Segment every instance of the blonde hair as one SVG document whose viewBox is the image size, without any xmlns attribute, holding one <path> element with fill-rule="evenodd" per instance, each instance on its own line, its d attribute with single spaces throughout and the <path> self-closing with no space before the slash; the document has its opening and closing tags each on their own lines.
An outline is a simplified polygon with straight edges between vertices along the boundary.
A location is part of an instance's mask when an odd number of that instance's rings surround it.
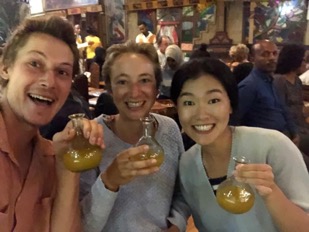
<svg viewBox="0 0 309 232">
<path fill-rule="evenodd" d="M 106 83 L 107 90 L 111 92 L 111 69 L 115 61 L 120 55 L 128 53 L 131 53 L 143 55 L 149 59 L 153 64 L 154 71 L 156 82 L 156 87 L 159 88 L 162 78 L 161 68 L 159 62 L 157 53 L 153 45 L 151 44 L 144 43 L 140 44 L 138 44 L 133 41 L 129 41 L 123 44 L 117 44 L 113 45 L 107 49 L 107 52 L 105 61 L 102 70 L 102 75 L 105 80 L 105 85 Z"/>
</svg>

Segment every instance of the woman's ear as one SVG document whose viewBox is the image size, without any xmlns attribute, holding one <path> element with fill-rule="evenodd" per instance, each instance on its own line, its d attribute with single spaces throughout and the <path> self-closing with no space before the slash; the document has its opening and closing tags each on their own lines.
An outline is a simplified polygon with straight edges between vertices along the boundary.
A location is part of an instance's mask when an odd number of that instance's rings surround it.
<svg viewBox="0 0 309 232">
<path fill-rule="evenodd" d="M 0 64 L 0 77 L 3 79 L 8 80 L 9 79 L 8 68 L 9 67 L 2 65 L 4 64 Z"/>
</svg>

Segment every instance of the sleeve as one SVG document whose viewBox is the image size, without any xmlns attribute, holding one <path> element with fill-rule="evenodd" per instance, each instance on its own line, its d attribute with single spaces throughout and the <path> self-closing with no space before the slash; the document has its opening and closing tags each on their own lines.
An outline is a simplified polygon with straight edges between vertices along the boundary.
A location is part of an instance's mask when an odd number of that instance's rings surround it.
<svg viewBox="0 0 309 232">
<path fill-rule="evenodd" d="M 267 158 L 267 163 L 272 167 L 275 178 L 275 181 L 279 187 L 284 193 L 288 199 L 308 213 L 309 213 L 309 175 L 306 167 L 301 153 L 297 147 L 287 137 L 280 133 L 275 131 L 273 138 L 268 138 L 272 148 L 268 151 Z"/>
<path fill-rule="evenodd" d="M 179 229 L 181 231 L 186 231 L 186 227 L 187 221 L 191 213 L 190 209 L 186 202 L 181 193 L 179 177 L 179 173 L 178 172 L 174 189 L 173 200 L 171 209 L 169 217 L 167 219 L 170 223 L 171 224 L 176 225 Z M 178 152 L 178 161 L 179 161 L 181 154 L 184 153 L 184 147 L 180 131 L 177 125 L 175 126 L 177 129 L 176 137 L 175 139 L 179 141 L 179 146 L 177 150 Z"/>
<path fill-rule="evenodd" d="M 238 86 L 239 103 L 237 112 L 233 114 L 233 119 L 231 124 L 235 125 L 239 124 L 242 125 L 243 123 L 243 119 L 246 114 L 250 109 L 254 103 L 254 102 L 256 98 L 256 90 L 255 86 L 257 86 L 251 81 L 245 80 L 241 82 L 240 82 Z"/>
<path fill-rule="evenodd" d="M 115 201 L 117 197 L 118 193 L 113 192 L 106 189 L 100 177 L 100 175 L 92 186 L 90 191 L 81 201 L 82 222 L 83 226 L 84 232 L 98 232 L 102 231 L 109 217 L 109 215 L 113 207 Z"/>
<path fill-rule="evenodd" d="M 277 94 L 281 101 L 285 103 L 286 105 L 287 101 L 287 90 L 285 84 L 285 78 L 280 76 L 278 76 L 274 78 L 273 84 L 276 90 Z"/>
<path fill-rule="evenodd" d="M 178 175 L 174 190 L 173 200 L 170 215 L 167 219 L 171 224 L 176 225 L 181 232 L 185 232 L 186 231 L 186 227 L 187 221 L 190 215 L 191 215 L 191 211 L 189 206 L 186 202 L 182 195 L 180 187 L 179 175 Z"/>
</svg>

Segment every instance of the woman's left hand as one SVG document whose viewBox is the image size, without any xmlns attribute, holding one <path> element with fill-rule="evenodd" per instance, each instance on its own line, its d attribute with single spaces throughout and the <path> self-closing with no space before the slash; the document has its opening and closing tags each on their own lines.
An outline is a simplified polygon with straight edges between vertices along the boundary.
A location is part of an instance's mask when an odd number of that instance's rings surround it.
<svg viewBox="0 0 309 232">
<path fill-rule="evenodd" d="M 275 189 L 276 185 L 274 181 L 274 174 L 273 174 L 271 166 L 270 166 L 266 164 L 241 164 L 237 165 L 236 170 L 234 174 L 235 177 L 238 181 L 247 183 L 253 186 L 254 186 L 257 191 L 262 197 L 266 197 L 270 195 L 273 191 Z"/>
</svg>

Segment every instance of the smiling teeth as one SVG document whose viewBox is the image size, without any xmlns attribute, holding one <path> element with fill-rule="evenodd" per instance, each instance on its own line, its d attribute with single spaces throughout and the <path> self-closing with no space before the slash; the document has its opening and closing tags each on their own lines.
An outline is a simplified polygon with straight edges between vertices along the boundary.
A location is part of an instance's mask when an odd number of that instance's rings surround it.
<svg viewBox="0 0 309 232">
<path fill-rule="evenodd" d="M 54 101 L 53 100 L 39 95 L 30 94 L 31 97 L 39 100 L 50 102 L 50 103 Z"/>
<path fill-rule="evenodd" d="M 142 104 L 142 102 L 128 102 L 128 106 L 133 108 L 134 107 L 140 107 Z"/>
<path fill-rule="evenodd" d="M 210 131 L 208 130 L 212 129 L 213 125 L 198 125 L 194 126 L 195 129 L 199 131 Z"/>
</svg>

